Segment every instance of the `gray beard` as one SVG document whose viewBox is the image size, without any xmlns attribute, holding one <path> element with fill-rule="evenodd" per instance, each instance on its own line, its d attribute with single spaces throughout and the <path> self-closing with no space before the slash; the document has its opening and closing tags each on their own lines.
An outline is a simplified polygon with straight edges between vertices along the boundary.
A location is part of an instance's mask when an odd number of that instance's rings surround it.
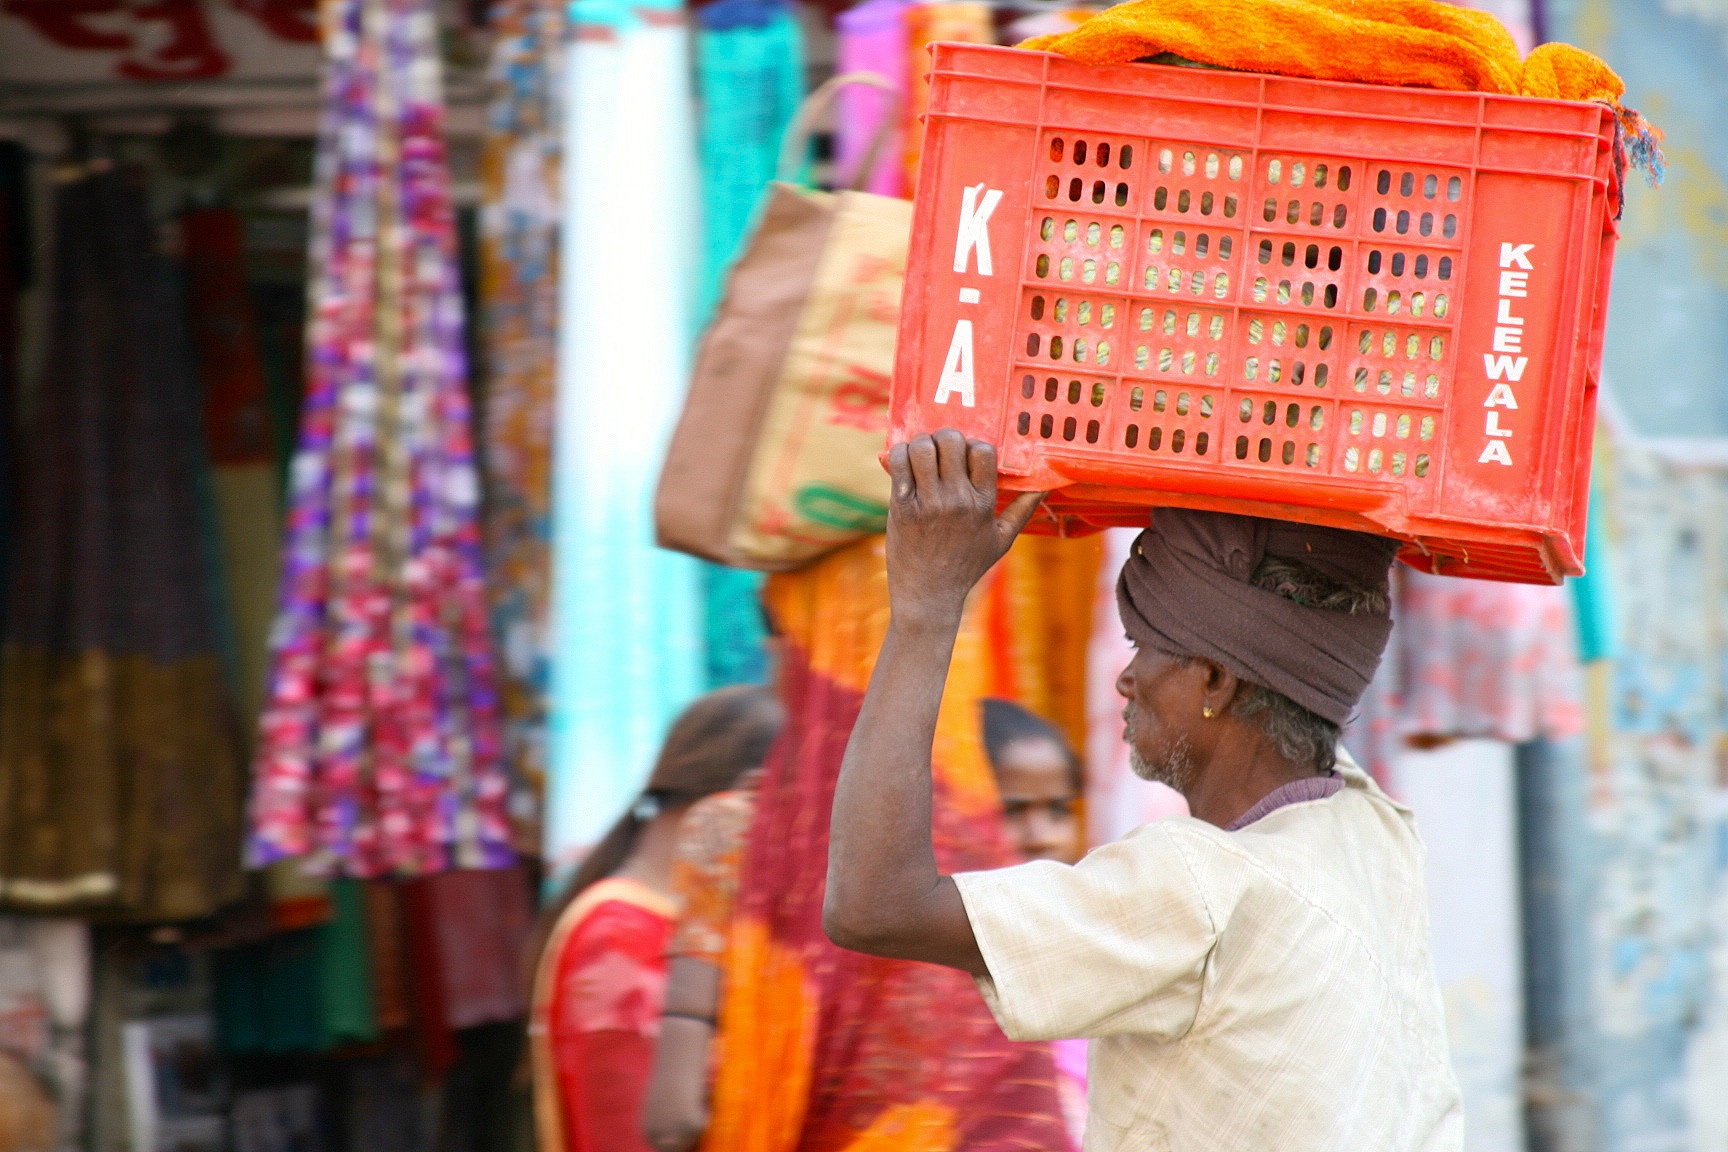
<svg viewBox="0 0 1728 1152">
<path fill-rule="evenodd" d="M 1130 765 L 1134 773 L 1143 780 L 1161 783 L 1185 795 L 1194 781 L 1196 769 L 1187 737 L 1179 737 L 1171 746 L 1164 757 L 1157 764 L 1148 761 L 1130 744 Z"/>
</svg>

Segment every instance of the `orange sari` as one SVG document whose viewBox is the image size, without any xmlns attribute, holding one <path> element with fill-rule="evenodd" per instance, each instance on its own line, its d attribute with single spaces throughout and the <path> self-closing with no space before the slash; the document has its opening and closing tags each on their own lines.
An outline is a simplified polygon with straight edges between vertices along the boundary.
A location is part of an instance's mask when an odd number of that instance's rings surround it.
<svg viewBox="0 0 1728 1152">
<path fill-rule="evenodd" d="M 1067 1148 L 1048 1048 L 1005 1040 L 969 977 L 959 971 L 844 952 L 828 943 L 819 925 L 827 859 L 829 813 L 840 762 L 887 624 L 888 608 L 881 537 L 859 543 L 800 572 L 772 577 L 766 595 L 783 640 L 782 692 L 789 723 L 765 764 L 727 956 L 717 1067 L 705 1152 L 944 1152 Z M 972 611 L 959 637 L 934 748 L 935 836 L 939 865 L 949 872 L 1012 863 L 979 730 L 976 704 L 991 682 L 982 612 Z"/>
</svg>

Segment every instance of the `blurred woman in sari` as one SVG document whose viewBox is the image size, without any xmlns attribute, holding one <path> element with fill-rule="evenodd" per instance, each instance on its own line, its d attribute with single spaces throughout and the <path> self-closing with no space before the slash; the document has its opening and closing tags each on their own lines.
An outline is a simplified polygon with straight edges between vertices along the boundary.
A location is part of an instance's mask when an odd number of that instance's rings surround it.
<svg viewBox="0 0 1728 1152">
<path fill-rule="evenodd" d="M 695 802 L 731 788 L 740 774 L 759 765 L 785 717 L 771 691 L 752 685 L 717 690 L 697 700 L 674 723 L 643 794 L 590 853 L 548 918 L 552 925 L 536 971 L 530 1035 L 534 1069 L 536 1127 L 540 1152 L 635 1152 L 647 1149 L 642 1138 L 642 1104 L 659 1030 L 666 977 L 665 950 L 679 909 L 672 882 L 673 851 L 679 823 Z"/>
<path fill-rule="evenodd" d="M 841 758 L 886 627 L 887 599 L 882 540 L 874 537 L 798 572 L 773 576 L 765 593 L 779 643 L 779 687 L 788 711 L 787 730 L 765 762 L 760 789 L 736 789 L 693 808 L 681 831 L 674 884 L 688 896 L 673 939 L 662 1036 L 644 1116 L 650 1145 L 658 1152 L 685 1152 L 700 1142 L 705 1152 L 987 1152 L 1068 1148 L 1048 1047 L 1007 1042 L 969 981 L 940 968 L 845 953 L 828 943 L 820 924 L 830 805 Z M 1026 850 L 1005 823 L 980 724 L 989 655 L 982 628 L 971 627 L 958 644 L 937 753 L 939 850 L 947 860 L 1009 863 Z M 1039 792 L 1035 851 L 1059 851 L 1063 832 L 1049 828 L 1048 797 Z M 1072 792 L 1073 778 L 1063 760 L 1057 790 Z"/>
<path fill-rule="evenodd" d="M 760 771 L 750 771 L 733 788 L 695 803 L 680 826 L 672 879 L 682 908 L 668 948 L 669 980 L 660 1041 L 644 1113 L 646 1133 L 655 1152 L 686 1152 L 698 1143 L 707 1126 L 713 1038 L 721 999 L 726 947 L 736 903 L 748 834 L 754 818 Z M 1010 840 L 1019 860 L 1050 859 L 1073 864 L 1080 854 L 1078 806 L 1082 768 L 1067 740 L 1054 725 L 1015 702 L 994 698 L 981 701 L 982 734 Z M 1084 1118 L 1085 1043 L 1082 1039 L 1053 1045 L 1062 1110 L 1073 1147 L 1079 1147 L 1079 1127 Z"/>
</svg>

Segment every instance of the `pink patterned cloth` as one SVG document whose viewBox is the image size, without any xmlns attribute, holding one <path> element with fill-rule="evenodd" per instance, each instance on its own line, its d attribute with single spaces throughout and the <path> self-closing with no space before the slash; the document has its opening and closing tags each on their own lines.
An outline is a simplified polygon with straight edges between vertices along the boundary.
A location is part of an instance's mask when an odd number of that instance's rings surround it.
<svg viewBox="0 0 1728 1152">
<path fill-rule="evenodd" d="M 478 486 L 471 442 L 453 211 L 445 150 L 434 0 L 331 0 L 326 48 L 326 105 L 319 148 L 311 269 L 314 283 L 307 396 L 290 483 L 281 604 L 272 639 L 271 672 L 254 781 L 249 856 L 254 865 L 309 855 L 316 866 L 359 876 L 427 874 L 453 867 L 497 867 L 511 862 L 496 692 L 479 551 Z"/>
<path fill-rule="evenodd" d="M 1565 587 L 1510 584 L 1430 575 L 1399 565 L 1394 570 L 1392 612 L 1396 624 L 1380 669 L 1345 740 L 1366 768 L 1384 786 L 1390 761 L 1411 737 L 1479 737 L 1519 743 L 1539 738 L 1563 740 L 1583 732 L 1582 677 L 1577 653 L 1570 592 Z"/>
</svg>

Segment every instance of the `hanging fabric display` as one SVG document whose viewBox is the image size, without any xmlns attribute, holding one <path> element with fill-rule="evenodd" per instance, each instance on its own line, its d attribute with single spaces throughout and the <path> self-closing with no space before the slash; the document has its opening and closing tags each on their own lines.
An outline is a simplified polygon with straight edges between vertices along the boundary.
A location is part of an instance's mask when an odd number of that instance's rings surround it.
<svg viewBox="0 0 1728 1152">
<path fill-rule="evenodd" d="M 1568 579 L 1567 584 L 1572 593 L 1579 661 L 1584 664 L 1614 658 L 1618 653 L 1615 587 L 1610 561 L 1612 548 L 1606 531 L 1602 509 L 1604 497 L 1593 488 L 1591 497 L 1586 544 L 1586 573 L 1580 577 Z M 1598 444 L 1598 468 L 1607 471 L 1614 461 L 1611 448 Z"/>
<path fill-rule="evenodd" d="M 704 262 L 699 316 L 706 322 L 719 298 L 725 274 L 738 252 L 766 185 L 774 176 L 781 138 L 801 102 L 805 80 L 802 37 L 794 14 L 783 0 L 718 0 L 699 9 L 697 65 L 701 101 L 700 150 L 703 187 Z M 761 680 L 765 673 L 764 633 L 760 608 L 761 575 L 706 563 L 702 566 L 706 681 L 709 687 Z"/>
<path fill-rule="evenodd" d="M 23 439 L 25 469 L 0 682 L 0 903 L 30 910 L 86 909 L 141 919 L 205 916 L 240 892 L 241 777 L 219 657 L 200 498 L 201 436 L 183 302 L 158 251 L 142 182 L 129 172 L 101 169 L 63 184 L 56 192 L 57 233 L 46 366 L 31 427 Z"/>
<path fill-rule="evenodd" d="M 907 98 L 904 105 L 905 184 L 908 194 L 915 189 L 924 135 L 924 115 L 927 110 L 930 86 L 929 77 L 932 64 L 930 46 L 936 42 L 995 43 L 990 6 L 978 0 L 935 0 L 935 2 L 914 4 L 905 9 L 908 45 Z"/>
<path fill-rule="evenodd" d="M 698 11 L 697 64 L 701 103 L 700 153 L 703 196 L 704 260 L 699 316 L 706 320 L 718 300 L 725 272 L 738 253 L 765 186 L 774 178 L 782 137 L 803 100 L 805 67 L 801 34 L 795 16 L 783 0 L 716 0 Z"/>
<path fill-rule="evenodd" d="M 491 615 L 502 664 L 501 689 L 509 761 L 526 792 L 511 802 L 520 824 L 528 812 L 537 812 L 545 781 L 545 714 L 549 672 L 548 619 L 550 576 L 552 417 L 554 407 L 557 315 L 559 148 L 557 106 L 564 5 L 558 0 L 496 0 L 491 17 L 494 37 L 489 73 L 493 91 L 482 161 L 481 267 L 488 368 L 485 411 L 486 537 Z"/>
<path fill-rule="evenodd" d="M 228 208 L 188 212 L 179 219 L 192 335 L 204 397 L 204 421 L 219 534 L 224 591 L 234 631 L 235 693 L 244 732 L 249 736 L 260 710 L 279 559 L 280 503 L 275 462 L 277 456 L 269 410 L 257 319 L 245 282 L 241 215 Z"/>
<path fill-rule="evenodd" d="M 1395 757 L 1414 739 L 1480 737 L 1516 744 L 1538 739 L 1565 741 L 1585 730 L 1582 677 L 1578 659 L 1570 591 L 1564 587 L 1513 584 L 1430 575 L 1399 565 L 1393 568 L 1392 611 L 1396 623 L 1381 664 L 1344 739 L 1366 770 L 1384 780 Z"/>
<path fill-rule="evenodd" d="M 7 586 L 15 514 L 18 460 L 19 375 L 22 364 L 20 329 L 22 295 L 33 283 L 35 255 L 32 241 L 28 183 L 29 157 L 22 144 L 15 141 L 0 141 L 0 590 Z M 0 596 L 0 619 L 5 610 Z"/>
<path fill-rule="evenodd" d="M 254 784 L 250 857 L 255 864 L 308 855 L 316 867 L 362 876 L 505 865 L 511 858 L 498 713 L 479 551 L 476 473 L 472 453 L 449 175 L 444 151 L 435 5 L 431 0 L 335 0 L 325 6 L 326 108 L 320 136 L 311 266 L 313 283 L 308 390 L 291 478 L 282 592 Z"/>
<path fill-rule="evenodd" d="M 789 718 L 766 762 L 724 965 L 724 993 L 710 1126 L 703 1147 L 716 1152 L 913 1149 L 923 1152 L 1067 1146 L 1048 1047 L 1007 1042 L 963 973 L 931 965 L 889 960 L 837 949 L 822 934 L 821 905 L 828 854 L 828 814 L 842 757 L 889 620 L 884 540 L 879 536 L 859 542 L 800 571 L 770 576 L 767 598 L 783 642 L 782 694 Z M 975 596 L 955 645 L 932 750 L 935 852 L 944 872 L 1003 866 L 1011 861 L 977 715 L 988 684 L 989 647 Z"/>
<path fill-rule="evenodd" d="M 695 129 L 688 80 L 689 35 L 681 7 L 674 3 L 579 0 L 571 9 L 573 32 L 567 49 L 558 380 L 553 487 L 553 620 L 546 850 L 554 867 L 566 865 L 607 827 L 639 789 L 670 719 L 700 690 L 703 674 L 699 570 L 695 560 L 654 546 L 652 502 L 655 480 L 688 381 L 701 248 L 696 233 Z"/>
<path fill-rule="evenodd" d="M 846 179 L 869 157 L 880 123 L 886 117 L 896 117 L 904 106 L 910 57 L 906 16 L 907 0 L 863 0 L 835 18 L 838 60 L 835 74 L 870 72 L 886 81 L 891 92 L 863 85 L 850 85 L 841 94 L 836 140 L 837 168 Z M 897 159 L 904 155 L 904 126 L 896 119 L 876 153 L 882 162 L 875 163 L 861 189 L 881 195 L 900 196 L 906 193 L 905 171 Z"/>
</svg>

